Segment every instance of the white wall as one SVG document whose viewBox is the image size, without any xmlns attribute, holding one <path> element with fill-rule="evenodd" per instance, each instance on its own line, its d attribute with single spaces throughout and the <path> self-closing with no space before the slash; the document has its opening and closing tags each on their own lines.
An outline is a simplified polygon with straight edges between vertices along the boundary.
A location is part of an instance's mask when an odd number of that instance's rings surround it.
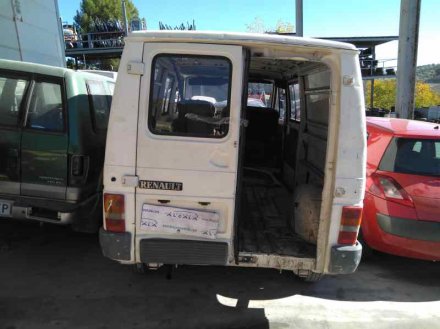
<svg viewBox="0 0 440 329">
<path fill-rule="evenodd" d="M 60 26 L 58 5 L 57 0 L 0 0 L 0 58 L 25 61 L 57 66 L 65 67 L 65 57 L 62 30 Z"/>
</svg>

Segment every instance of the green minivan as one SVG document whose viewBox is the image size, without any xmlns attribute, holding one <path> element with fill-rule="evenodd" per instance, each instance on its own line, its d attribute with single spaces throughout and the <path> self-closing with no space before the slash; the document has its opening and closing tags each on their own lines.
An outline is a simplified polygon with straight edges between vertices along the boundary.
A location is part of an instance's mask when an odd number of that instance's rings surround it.
<svg viewBox="0 0 440 329">
<path fill-rule="evenodd" d="M 107 125 L 115 80 L 101 75 L 45 65 L 5 60 L 0 60 L 0 218 L 8 218 L 27 219 L 60 224 L 71 224 L 74 230 L 86 232 L 97 231 L 100 225 L 101 215 L 102 175 Z"/>
</svg>

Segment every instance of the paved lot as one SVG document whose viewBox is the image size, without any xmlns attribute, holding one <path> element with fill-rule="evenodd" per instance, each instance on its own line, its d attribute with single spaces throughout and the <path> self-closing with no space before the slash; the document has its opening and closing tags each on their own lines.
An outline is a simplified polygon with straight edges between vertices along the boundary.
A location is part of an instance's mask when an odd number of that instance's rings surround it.
<svg viewBox="0 0 440 329">
<path fill-rule="evenodd" d="M 328 277 L 315 284 L 305 284 L 286 271 L 281 273 L 274 270 L 192 266 L 180 267 L 168 278 L 166 268 L 143 275 L 135 274 L 130 267 L 117 264 L 101 256 L 96 236 L 77 234 L 66 228 L 46 225 L 41 227 L 37 224 L 1 220 L 0 225 L 0 328 L 46 328 L 299 328 L 430 328 L 440 328 L 440 264 L 417 261 L 381 255 L 361 264 L 357 273 L 348 276 Z"/>
</svg>

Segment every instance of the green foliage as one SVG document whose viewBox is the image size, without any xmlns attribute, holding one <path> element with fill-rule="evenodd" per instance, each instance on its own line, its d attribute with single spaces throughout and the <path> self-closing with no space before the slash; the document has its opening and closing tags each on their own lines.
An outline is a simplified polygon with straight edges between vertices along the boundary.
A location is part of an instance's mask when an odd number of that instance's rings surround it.
<svg viewBox="0 0 440 329">
<path fill-rule="evenodd" d="M 88 32 L 91 24 L 92 20 L 98 18 L 103 21 L 107 21 L 113 19 L 118 19 L 122 21 L 122 6 L 120 0 L 81 0 L 80 7 L 76 14 L 74 18 L 75 23 L 81 27 L 82 32 Z M 133 17 L 137 17 L 139 14 L 138 9 L 136 8 L 131 0 L 125 0 L 126 5 L 127 19 L 129 22 Z"/>
<path fill-rule="evenodd" d="M 246 24 L 246 28 L 247 32 L 258 33 L 276 32 L 277 33 L 290 33 L 294 32 L 294 26 L 289 22 L 284 21 L 280 19 L 277 23 L 275 27 L 267 27 L 264 22 L 264 20 L 260 17 L 255 17 L 253 21 L 250 24 Z"/>
<path fill-rule="evenodd" d="M 251 23 L 247 24 L 246 25 L 246 30 L 247 32 L 256 33 L 262 33 L 266 32 L 266 28 L 264 22 L 264 20 L 260 17 L 255 17 L 253 21 Z"/>
<path fill-rule="evenodd" d="M 289 22 L 285 22 L 279 19 L 275 28 L 275 32 L 280 33 L 293 33 L 294 31 L 294 25 Z"/>
<path fill-rule="evenodd" d="M 396 79 L 386 79 L 384 80 L 375 80 L 374 87 L 374 94 L 373 107 L 375 107 L 389 110 L 395 105 L 396 97 Z M 432 89 L 429 84 L 417 80 L 415 88 L 415 107 L 417 108 L 433 106 L 440 104 L 440 94 Z M 370 105 L 370 92 L 371 81 L 368 81 L 366 85 L 366 97 L 365 101 L 368 108 Z"/>
<path fill-rule="evenodd" d="M 430 65 L 426 65 L 418 66 L 416 70 L 416 76 L 418 80 L 426 81 L 431 82 L 440 82 L 440 64 L 428 64 Z"/>
<path fill-rule="evenodd" d="M 70 58 L 67 58 L 66 63 L 66 67 L 70 69 L 75 69 L 75 63 L 74 59 Z"/>
<path fill-rule="evenodd" d="M 100 69 L 105 70 L 112 71 L 116 71 L 117 73 L 119 66 L 120 62 L 120 58 L 111 58 L 113 59 L 109 59 L 103 60 L 101 65 Z"/>
<path fill-rule="evenodd" d="M 159 22 L 159 30 L 196 30 L 196 27 L 194 19 L 192 23 L 193 24 L 186 22 L 186 26 L 182 23 L 173 27 L 160 21 Z"/>
</svg>

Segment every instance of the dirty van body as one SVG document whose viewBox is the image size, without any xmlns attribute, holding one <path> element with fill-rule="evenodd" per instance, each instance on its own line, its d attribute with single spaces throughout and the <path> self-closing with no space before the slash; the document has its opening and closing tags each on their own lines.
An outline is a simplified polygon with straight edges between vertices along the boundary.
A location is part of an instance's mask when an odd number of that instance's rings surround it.
<svg viewBox="0 0 440 329">
<path fill-rule="evenodd" d="M 271 268 L 291 271 L 307 280 L 317 280 L 324 274 L 341 274 L 356 271 L 363 249 L 357 240 L 364 193 L 366 141 L 363 93 L 357 50 L 351 45 L 321 40 L 270 35 L 200 32 L 152 32 L 132 33 L 127 37 L 118 76 L 109 123 L 104 170 L 104 225 L 100 232 L 100 242 L 104 255 L 121 263 L 156 268 L 163 264 L 221 265 Z"/>
<path fill-rule="evenodd" d="M 106 132 L 114 80 L 98 75 L 61 68 L 37 64 L 4 60 L 0 60 L 0 206 L 0 218 L 12 218 L 33 220 L 58 224 L 71 224 L 76 231 L 97 231 L 101 223 L 102 182 Z"/>
</svg>

